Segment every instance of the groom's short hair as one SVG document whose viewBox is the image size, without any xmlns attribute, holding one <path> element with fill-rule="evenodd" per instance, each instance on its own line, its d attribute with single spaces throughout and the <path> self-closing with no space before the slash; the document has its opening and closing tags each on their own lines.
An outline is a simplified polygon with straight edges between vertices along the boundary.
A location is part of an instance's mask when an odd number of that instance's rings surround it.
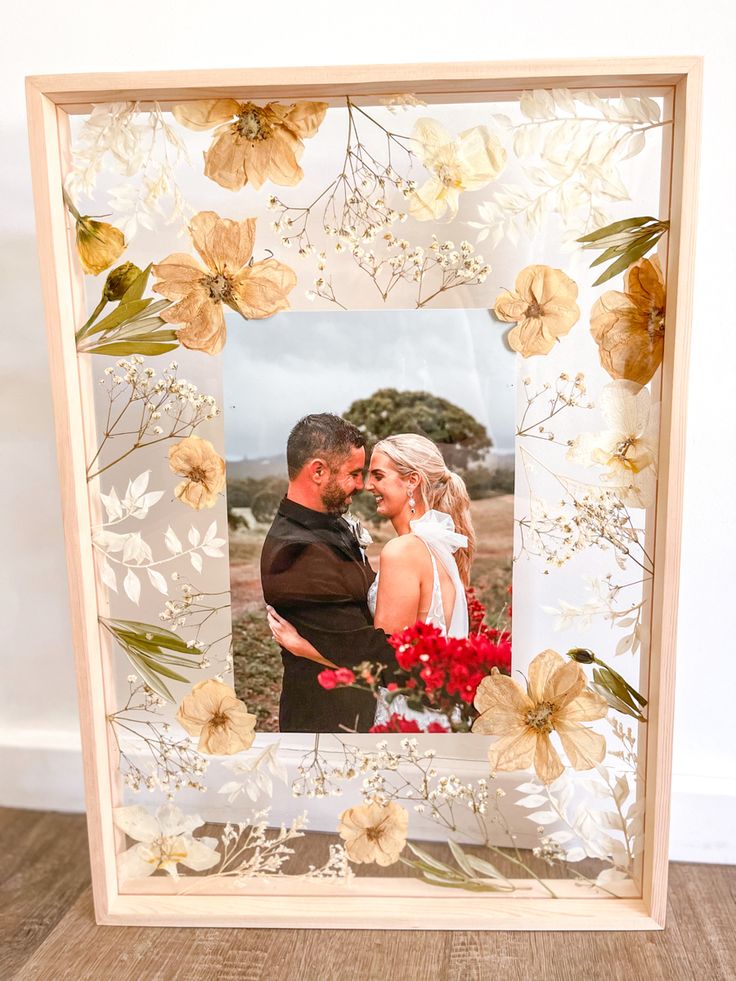
<svg viewBox="0 0 736 981">
<path fill-rule="evenodd" d="M 358 427 L 337 415 L 332 413 L 308 414 L 299 420 L 291 431 L 287 443 L 287 467 L 290 480 L 295 478 L 309 460 L 318 457 L 325 459 L 330 468 L 336 468 L 349 454 L 352 449 L 366 445 L 366 437 Z"/>
</svg>

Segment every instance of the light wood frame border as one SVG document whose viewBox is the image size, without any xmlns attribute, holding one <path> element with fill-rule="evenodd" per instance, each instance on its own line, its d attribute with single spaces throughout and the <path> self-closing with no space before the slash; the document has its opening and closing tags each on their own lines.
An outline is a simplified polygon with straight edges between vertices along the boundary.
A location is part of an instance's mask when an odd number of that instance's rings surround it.
<svg viewBox="0 0 736 981">
<path fill-rule="evenodd" d="M 43 297 L 45 305 L 78 693 L 95 915 L 99 924 L 415 929 L 633 930 L 660 929 L 665 924 L 677 616 L 685 454 L 686 414 L 702 96 L 702 56 L 677 57 L 279 68 L 33 76 L 26 79 L 30 150 Z M 320 99 L 405 92 L 451 96 L 469 101 L 500 92 L 539 87 L 646 88 L 671 86 L 674 124 L 667 270 L 667 325 L 662 376 L 662 417 L 655 536 L 655 564 L 648 690 L 649 703 L 645 777 L 646 816 L 641 899 L 484 898 L 482 903 L 472 896 L 437 894 L 421 888 L 396 896 L 346 889 L 342 896 L 284 895 L 279 891 L 257 895 L 128 895 L 118 891 L 112 813 L 114 791 L 108 757 L 104 700 L 104 660 L 101 656 L 91 532 L 92 521 L 86 483 L 81 373 L 73 338 L 82 294 L 61 195 L 63 165 L 68 149 L 68 117 L 105 102 L 173 103 L 195 98 Z"/>
</svg>

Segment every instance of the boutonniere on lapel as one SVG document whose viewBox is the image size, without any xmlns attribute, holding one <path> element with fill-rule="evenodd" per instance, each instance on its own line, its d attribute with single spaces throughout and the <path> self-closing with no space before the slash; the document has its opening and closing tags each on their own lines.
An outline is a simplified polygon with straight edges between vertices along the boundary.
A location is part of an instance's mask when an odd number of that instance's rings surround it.
<svg viewBox="0 0 736 981">
<path fill-rule="evenodd" d="M 370 534 L 356 517 L 349 512 L 342 516 L 349 526 L 361 550 L 363 556 L 363 560 L 368 561 L 365 550 L 373 541 Z"/>
</svg>

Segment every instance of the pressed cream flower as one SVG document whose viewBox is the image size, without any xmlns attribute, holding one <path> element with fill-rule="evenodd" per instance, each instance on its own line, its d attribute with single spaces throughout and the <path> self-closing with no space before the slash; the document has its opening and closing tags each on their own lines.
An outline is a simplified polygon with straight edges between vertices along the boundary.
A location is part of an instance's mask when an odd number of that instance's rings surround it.
<svg viewBox="0 0 736 981">
<path fill-rule="evenodd" d="M 299 164 L 304 148 L 303 139 L 315 136 L 329 105 L 323 102 L 298 102 L 287 106 L 273 101 L 261 107 L 252 102 L 241 103 L 232 99 L 217 99 L 184 103 L 174 107 L 173 114 L 182 125 L 195 130 L 206 130 L 216 127 L 212 142 L 205 156 L 205 175 L 225 188 L 239 191 L 247 182 L 258 190 L 267 179 L 281 186 L 295 186 L 304 176 Z"/>
<path fill-rule="evenodd" d="M 409 815 L 405 808 L 393 801 L 385 805 L 374 802 L 350 808 L 342 812 L 337 830 L 344 841 L 347 854 L 350 860 L 358 864 L 374 862 L 382 867 L 396 863 L 406 843 Z"/>
<path fill-rule="evenodd" d="M 204 211 L 193 216 L 189 229 L 194 246 L 205 264 L 205 269 L 190 255 L 176 252 L 151 268 L 157 280 L 151 289 L 176 303 L 159 314 L 168 323 L 181 323 L 186 325 L 176 333 L 184 347 L 204 351 L 214 356 L 222 350 L 226 339 L 226 327 L 223 306 L 228 306 L 246 319 L 263 319 L 290 307 L 286 295 L 296 286 L 296 275 L 292 269 L 272 258 L 251 262 L 255 237 L 255 217 L 240 222 L 221 218 L 214 212 Z"/>
<path fill-rule="evenodd" d="M 567 334 L 579 318 L 580 311 L 577 305 L 578 288 L 575 282 L 561 270 L 540 264 L 533 264 L 524 268 L 516 277 L 515 290 L 501 293 L 495 301 L 494 313 L 500 320 L 518 324 L 509 332 L 508 341 L 511 348 L 526 357 L 549 354 L 558 338 Z"/>
<path fill-rule="evenodd" d="M 659 257 L 655 254 L 651 259 L 643 258 L 628 268 L 624 277 L 624 292 L 610 291 L 603 294 L 595 303 L 591 312 L 591 334 L 598 345 L 601 365 L 614 379 L 626 379 L 644 385 L 650 380 L 662 361 L 664 349 L 665 307 L 665 287 Z"/>
<path fill-rule="evenodd" d="M 479 126 L 463 131 L 455 138 L 436 120 L 426 117 L 418 120 L 412 132 L 413 147 L 424 165 L 433 175 L 422 186 L 408 195 L 408 212 L 418 220 L 437 220 L 447 212 L 447 221 L 457 216 L 461 192 L 482 188 L 499 176 L 506 164 L 506 153 L 497 137 L 484 126 Z"/>
<path fill-rule="evenodd" d="M 195 871 L 204 871 L 216 865 L 221 856 L 212 846 L 217 844 L 217 838 L 194 838 L 192 832 L 204 823 L 199 815 L 186 815 L 177 807 L 170 803 L 158 808 L 155 816 L 139 805 L 118 807 L 113 810 L 114 824 L 127 835 L 136 841 L 135 845 L 118 855 L 117 860 L 120 881 L 149 876 L 161 868 L 174 878 L 178 878 L 177 864 L 181 864 Z"/>
<path fill-rule="evenodd" d="M 604 718 L 608 710 L 607 700 L 587 687 L 585 674 L 577 663 L 567 660 L 555 651 L 545 650 L 534 658 L 529 667 L 529 680 L 527 691 L 516 681 L 493 668 L 491 675 L 483 678 L 478 687 L 474 703 L 480 714 L 473 724 L 472 732 L 502 737 L 490 746 L 488 754 L 491 772 L 525 770 L 533 766 L 540 780 L 548 785 L 563 773 L 564 766 L 550 739 L 551 731 L 557 731 L 571 765 L 577 770 L 590 769 L 603 760 L 606 750 L 605 738 L 580 723 Z"/>
<path fill-rule="evenodd" d="M 624 503 L 636 507 L 647 507 L 653 504 L 656 485 L 656 473 L 659 421 L 658 405 L 652 408 L 649 390 L 632 381 L 617 380 L 603 387 L 600 399 L 600 407 L 608 428 L 598 433 L 583 433 L 574 440 L 567 454 L 567 458 L 587 466 L 598 465 L 607 469 L 602 478 L 618 490 Z"/>
<path fill-rule="evenodd" d="M 256 716 L 248 713 L 245 703 L 238 699 L 234 690 L 227 685 L 215 679 L 208 679 L 193 686 L 191 693 L 183 699 L 176 714 L 176 719 L 191 736 L 199 736 L 198 751 L 211 755 L 231 755 L 252 746 L 255 736 Z"/>
<path fill-rule="evenodd" d="M 224 459 L 216 452 L 213 446 L 208 440 L 192 435 L 171 446 L 168 451 L 169 467 L 175 473 L 183 475 L 186 479 L 175 487 L 175 494 L 178 499 L 196 510 L 213 507 L 217 501 L 217 495 L 223 490 L 226 480 L 226 467 Z"/>
</svg>

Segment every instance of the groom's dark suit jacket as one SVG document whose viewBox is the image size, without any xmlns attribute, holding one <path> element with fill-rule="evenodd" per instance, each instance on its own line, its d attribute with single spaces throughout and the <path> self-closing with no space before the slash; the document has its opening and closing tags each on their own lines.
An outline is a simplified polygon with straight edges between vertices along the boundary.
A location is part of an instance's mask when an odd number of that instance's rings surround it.
<svg viewBox="0 0 736 981">
<path fill-rule="evenodd" d="M 265 540 L 261 557 L 262 588 L 266 602 L 293 625 L 324 657 L 338 665 L 351 668 L 363 661 L 379 662 L 395 668 L 395 653 L 383 631 L 375 628 L 367 604 L 367 591 L 375 576 L 347 523 L 341 517 L 316 511 L 284 498 Z M 317 732 L 367 731 L 373 722 L 376 704 L 372 693 L 351 689 L 324 690 L 318 683 L 317 676 L 325 667 L 281 649 L 284 672 L 279 715 L 280 731 Z"/>
</svg>

